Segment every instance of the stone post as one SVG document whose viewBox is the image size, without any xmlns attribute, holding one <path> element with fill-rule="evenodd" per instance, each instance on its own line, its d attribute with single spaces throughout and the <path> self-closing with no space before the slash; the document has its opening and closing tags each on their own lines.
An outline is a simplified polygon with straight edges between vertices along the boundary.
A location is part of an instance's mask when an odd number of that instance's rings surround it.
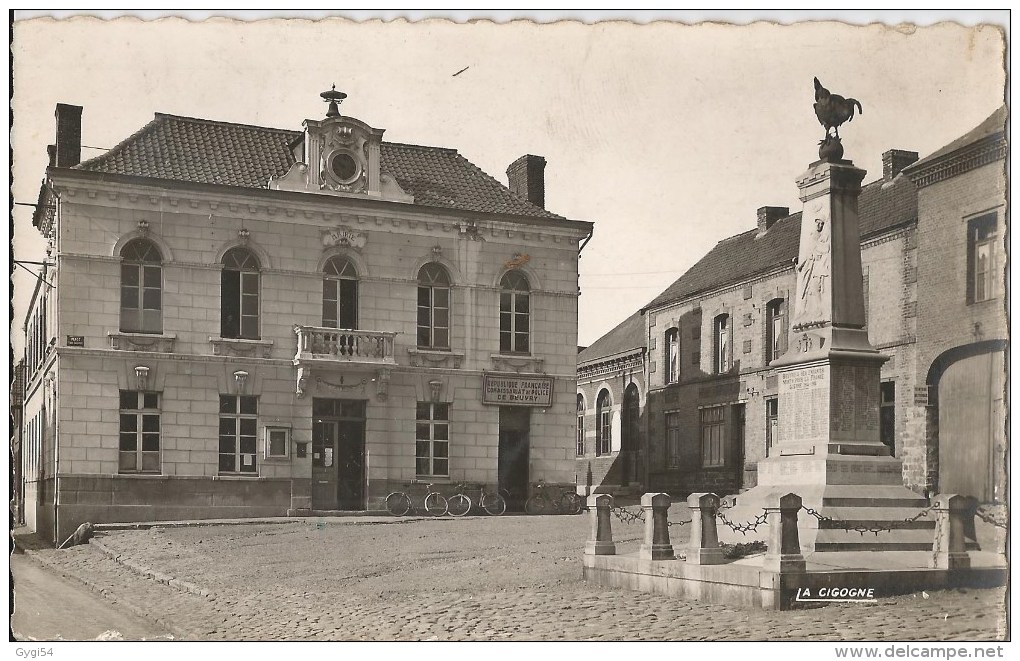
<svg viewBox="0 0 1020 661">
<path fill-rule="evenodd" d="M 966 550 L 965 530 L 967 529 L 968 517 L 973 518 L 974 510 L 967 497 L 951 494 L 942 494 L 935 497 L 936 525 L 932 557 L 929 564 L 931 568 L 948 569 L 965 569 L 970 567 L 970 558 Z"/>
<path fill-rule="evenodd" d="M 782 495 L 778 492 L 770 495 L 766 502 L 765 510 L 769 527 L 768 550 L 763 561 L 763 569 L 783 573 L 805 571 L 805 560 L 801 553 L 798 528 L 798 513 L 802 506 L 802 498 L 794 493 Z"/>
<path fill-rule="evenodd" d="M 616 547 L 612 537 L 611 524 L 610 520 L 611 514 L 610 510 L 612 502 L 612 497 L 606 494 L 597 494 L 588 497 L 587 504 L 591 513 L 591 528 L 590 539 L 586 542 L 585 555 L 616 555 Z"/>
<path fill-rule="evenodd" d="M 686 559 L 688 563 L 705 565 L 712 564 L 720 564 L 724 562 L 722 550 L 719 544 L 716 517 L 719 507 L 719 496 L 709 493 L 693 493 L 686 499 L 692 515 L 690 542 L 686 552 Z"/>
<path fill-rule="evenodd" d="M 675 556 L 673 547 L 670 543 L 668 525 L 668 510 L 671 504 L 671 497 L 665 493 L 645 493 L 640 500 L 644 515 L 644 537 L 643 542 L 639 549 L 639 558 L 653 560 L 673 560 Z"/>
</svg>

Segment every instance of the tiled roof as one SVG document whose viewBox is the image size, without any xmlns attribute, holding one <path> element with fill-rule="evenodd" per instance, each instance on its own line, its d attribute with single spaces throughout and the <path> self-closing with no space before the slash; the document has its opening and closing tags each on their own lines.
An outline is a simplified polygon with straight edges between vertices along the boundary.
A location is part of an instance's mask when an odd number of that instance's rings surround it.
<svg viewBox="0 0 1020 661">
<path fill-rule="evenodd" d="M 979 125 L 964 135 L 908 167 L 904 171 L 911 172 L 918 170 L 942 157 L 987 137 L 1004 132 L 1008 111 L 1004 104 Z"/>
<path fill-rule="evenodd" d="M 698 293 L 740 281 L 778 266 L 791 263 L 798 255 L 801 214 L 797 213 L 777 221 L 761 238 L 756 238 L 756 229 L 722 240 L 711 251 L 644 308 L 652 308 L 672 301 L 684 299 Z M 888 182 L 880 180 L 864 186 L 858 201 L 861 239 L 917 218 L 917 190 L 907 177 L 901 175 Z"/>
<path fill-rule="evenodd" d="M 157 113 L 153 120 L 106 153 L 75 166 L 81 170 L 173 180 L 264 189 L 271 177 L 284 175 L 295 161 L 291 147 L 303 136 L 302 132 L 222 122 Z M 395 178 L 403 189 L 414 196 L 416 205 L 556 219 L 562 218 L 521 198 L 452 149 L 383 142 L 381 150 L 381 169 Z"/>
<path fill-rule="evenodd" d="M 604 358 L 625 352 L 629 350 L 642 348 L 646 346 L 645 321 L 639 310 L 633 314 L 605 335 L 597 340 L 578 355 L 578 365 L 595 362 Z"/>
</svg>

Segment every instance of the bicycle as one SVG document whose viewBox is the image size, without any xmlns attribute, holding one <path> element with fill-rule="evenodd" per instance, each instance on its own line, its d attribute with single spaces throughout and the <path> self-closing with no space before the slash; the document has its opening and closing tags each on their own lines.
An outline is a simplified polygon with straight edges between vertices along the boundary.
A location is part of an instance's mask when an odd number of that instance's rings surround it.
<svg viewBox="0 0 1020 661">
<path fill-rule="evenodd" d="M 530 514 L 541 514 L 549 510 L 554 510 L 559 513 L 576 514 L 581 511 L 583 500 L 577 493 L 561 487 L 557 487 L 546 484 L 542 479 L 535 486 L 535 493 L 525 502 L 525 513 Z M 550 490 L 560 489 L 558 496 L 550 495 Z"/>
<path fill-rule="evenodd" d="M 425 512 L 434 516 L 444 516 L 448 511 L 448 501 L 439 491 L 433 491 L 433 483 L 416 480 L 412 480 L 406 484 L 410 487 L 424 484 L 426 491 L 423 502 Z M 389 493 L 385 500 L 387 509 L 393 516 L 405 516 L 412 508 L 412 501 L 410 496 L 402 491 Z"/>
<path fill-rule="evenodd" d="M 472 485 L 461 483 L 456 486 L 457 493 L 449 498 L 449 515 L 457 517 L 462 516 L 468 513 L 472 506 L 472 499 L 464 492 L 474 489 L 479 489 L 478 502 L 481 508 L 490 515 L 498 516 L 504 513 L 506 509 L 506 501 L 500 494 L 487 491 L 484 484 Z"/>
</svg>

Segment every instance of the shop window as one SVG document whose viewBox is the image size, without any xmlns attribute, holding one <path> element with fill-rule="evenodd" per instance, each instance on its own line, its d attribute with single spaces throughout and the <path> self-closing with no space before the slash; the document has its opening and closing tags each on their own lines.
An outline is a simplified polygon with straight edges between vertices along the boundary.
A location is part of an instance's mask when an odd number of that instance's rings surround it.
<svg viewBox="0 0 1020 661">
<path fill-rule="evenodd" d="M 119 472 L 124 473 L 161 473 L 160 455 L 160 394 L 151 392 L 131 391 L 120 391 L 119 430 Z"/>
<path fill-rule="evenodd" d="M 679 382 L 680 359 L 679 332 L 678 328 L 672 328 L 666 331 L 665 336 L 666 374 L 666 384 L 674 384 Z"/>
<path fill-rule="evenodd" d="M 121 251 L 121 283 L 120 328 L 121 332 L 152 333 L 162 333 L 162 271 L 161 267 L 162 257 L 159 251 L 151 241 L 137 239 L 129 242 Z"/>
<path fill-rule="evenodd" d="M 249 250 L 239 247 L 228 250 L 223 259 L 223 269 L 221 275 L 221 337 L 228 338 L 259 339 L 260 287 L 260 266 L 258 260 Z"/>
<path fill-rule="evenodd" d="M 611 410 L 612 402 L 610 394 L 608 390 L 602 390 L 598 396 L 596 404 L 596 455 L 607 455 L 611 453 L 612 441 L 612 412 Z"/>
<path fill-rule="evenodd" d="M 324 270 L 322 312 L 322 326 L 329 328 L 357 329 L 358 279 L 357 272 L 353 264 L 348 260 L 341 257 L 332 257 L 327 262 Z"/>
<path fill-rule="evenodd" d="M 256 447 L 257 441 L 258 397 L 252 396 L 219 395 L 219 460 L 218 469 L 220 474 L 257 474 Z"/>
<path fill-rule="evenodd" d="M 421 477 L 449 477 L 449 403 L 418 402 L 416 410 L 416 476 Z"/>
<path fill-rule="evenodd" d="M 968 257 L 967 299 L 968 303 L 975 303 L 995 298 L 997 294 L 997 285 L 999 278 L 996 266 L 996 251 L 997 231 L 996 214 L 990 214 L 968 221 Z"/>
<path fill-rule="evenodd" d="M 730 332 L 729 314 L 722 314 L 715 317 L 713 325 L 714 357 L 713 366 L 715 374 L 722 374 L 728 372 L 731 367 Z"/>
<path fill-rule="evenodd" d="M 719 406 L 701 410 L 702 467 L 721 467 L 725 465 L 726 450 L 725 437 L 725 407 Z"/>
<path fill-rule="evenodd" d="M 429 263 L 422 267 L 418 276 L 417 319 L 417 344 L 418 348 L 439 349 L 450 349 L 451 280 L 448 273 L 442 265 L 435 263 Z"/>
<path fill-rule="evenodd" d="M 669 412 L 665 414 L 666 436 L 666 460 L 667 468 L 676 469 L 682 467 L 682 450 L 683 452 L 681 437 L 681 416 L 679 412 Z"/>
<path fill-rule="evenodd" d="M 530 285 L 525 275 L 519 271 L 510 270 L 502 278 L 500 284 L 500 353 L 530 353 Z"/>
<path fill-rule="evenodd" d="M 787 347 L 787 307 L 785 299 L 774 299 L 766 305 L 766 340 L 765 344 L 766 354 L 766 365 L 784 354 Z"/>
<path fill-rule="evenodd" d="M 889 381 L 880 383 L 880 440 L 889 448 L 891 455 L 895 453 L 895 381 Z"/>
<path fill-rule="evenodd" d="M 584 422 L 585 404 L 582 394 L 577 394 L 577 418 L 576 441 L 576 456 L 584 456 L 585 452 L 584 427 Z"/>
</svg>

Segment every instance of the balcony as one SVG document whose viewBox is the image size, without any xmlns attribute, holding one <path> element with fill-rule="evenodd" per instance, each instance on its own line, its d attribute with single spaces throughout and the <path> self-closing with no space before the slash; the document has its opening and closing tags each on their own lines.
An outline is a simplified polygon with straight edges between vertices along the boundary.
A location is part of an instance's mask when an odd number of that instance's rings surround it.
<svg viewBox="0 0 1020 661">
<path fill-rule="evenodd" d="M 395 365 L 393 341 L 396 333 L 392 332 L 346 329 L 305 326 L 295 326 L 294 330 L 297 336 L 297 351 L 294 361 L 295 365 L 312 366 L 317 365 L 324 366 L 344 363 L 366 365 Z"/>
</svg>

